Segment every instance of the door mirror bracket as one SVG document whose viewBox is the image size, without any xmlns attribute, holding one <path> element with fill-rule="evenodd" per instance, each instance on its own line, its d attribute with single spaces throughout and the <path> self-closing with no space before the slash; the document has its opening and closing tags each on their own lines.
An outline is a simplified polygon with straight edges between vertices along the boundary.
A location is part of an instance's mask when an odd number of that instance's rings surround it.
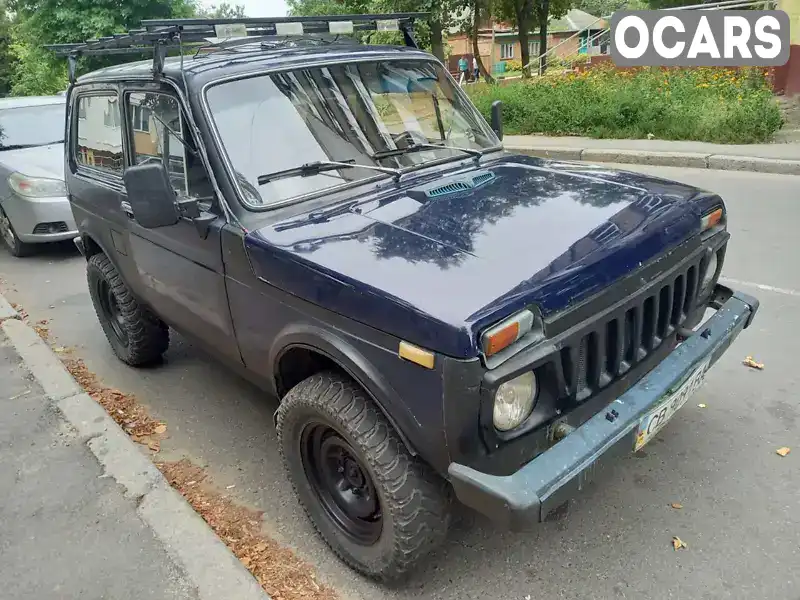
<svg viewBox="0 0 800 600">
<path fill-rule="evenodd" d="M 197 230 L 198 234 L 203 239 L 207 239 L 211 224 L 216 220 L 217 215 L 201 209 L 198 199 L 194 198 L 183 198 L 176 203 L 181 216 L 193 222 Z"/>
</svg>

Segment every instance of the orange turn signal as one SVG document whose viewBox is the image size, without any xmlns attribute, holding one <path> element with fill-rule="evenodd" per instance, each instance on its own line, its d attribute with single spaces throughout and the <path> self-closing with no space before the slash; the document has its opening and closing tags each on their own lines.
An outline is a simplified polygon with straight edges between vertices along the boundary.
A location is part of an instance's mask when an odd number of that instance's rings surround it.
<svg viewBox="0 0 800 600">
<path fill-rule="evenodd" d="M 723 208 L 718 208 L 701 218 L 701 231 L 705 231 L 719 224 L 722 220 L 723 212 Z"/>
<path fill-rule="evenodd" d="M 523 310 L 486 331 L 481 337 L 481 344 L 483 352 L 487 356 L 493 355 L 510 346 L 531 331 L 533 325 L 534 319 L 533 313 L 528 310 Z"/>
</svg>

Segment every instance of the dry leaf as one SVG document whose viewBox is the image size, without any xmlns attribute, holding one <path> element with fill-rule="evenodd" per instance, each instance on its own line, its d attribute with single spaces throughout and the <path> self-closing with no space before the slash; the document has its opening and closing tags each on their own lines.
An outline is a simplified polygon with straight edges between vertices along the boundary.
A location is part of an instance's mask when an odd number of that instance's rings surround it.
<svg viewBox="0 0 800 600">
<path fill-rule="evenodd" d="M 157 425 L 153 431 L 157 434 L 161 434 L 165 433 L 167 429 L 166 425 L 162 423 L 162 424 Z"/>
<path fill-rule="evenodd" d="M 754 369 L 763 370 L 765 364 L 755 362 L 752 356 L 747 356 L 743 362 L 743 364 Z"/>
<path fill-rule="evenodd" d="M 152 441 L 147 444 L 149 449 L 155 452 L 159 452 L 160 450 L 160 446 L 158 442 L 156 441 Z"/>
<path fill-rule="evenodd" d="M 777 448 L 776 453 L 779 455 L 783 457 L 787 456 L 790 452 L 790 448 L 788 447 L 782 447 L 778 449 Z"/>
<path fill-rule="evenodd" d="M 681 509 L 683 508 L 682 504 L 678 503 L 672 503 L 671 506 L 674 509 Z"/>
<path fill-rule="evenodd" d="M 697 407 L 701 408 L 705 408 L 708 406 L 704 403 L 701 403 L 697 405 L 699 406 Z"/>
<path fill-rule="evenodd" d="M 688 547 L 685 542 L 684 542 L 679 538 L 680 537 L 674 536 L 672 540 L 673 547 L 676 551 L 679 549 Z"/>
</svg>

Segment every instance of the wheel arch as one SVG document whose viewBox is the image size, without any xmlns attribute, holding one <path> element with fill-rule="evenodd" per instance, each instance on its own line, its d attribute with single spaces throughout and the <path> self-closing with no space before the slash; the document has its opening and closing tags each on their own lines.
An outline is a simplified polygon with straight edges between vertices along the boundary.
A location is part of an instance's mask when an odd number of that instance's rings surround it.
<svg viewBox="0 0 800 600">
<path fill-rule="evenodd" d="M 270 363 L 273 369 L 272 378 L 276 393 L 280 399 L 295 385 L 304 379 L 327 368 L 338 369 L 352 379 L 367 393 L 396 432 L 410 454 L 415 456 L 419 453 L 408 435 L 409 430 L 417 430 L 419 426 L 411 413 L 382 375 L 367 358 L 342 337 L 323 329 L 312 326 L 300 327 L 294 326 L 284 330 L 275 343 L 270 354 Z M 310 363 L 297 368 L 293 359 L 303 356 L 305 361 L 310 352 L 311 358 Z"/>
</svg>

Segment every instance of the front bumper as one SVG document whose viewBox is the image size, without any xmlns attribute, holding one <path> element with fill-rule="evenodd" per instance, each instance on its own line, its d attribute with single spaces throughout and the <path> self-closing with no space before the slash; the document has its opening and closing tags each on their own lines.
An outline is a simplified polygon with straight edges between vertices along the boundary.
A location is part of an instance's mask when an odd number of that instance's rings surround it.
<svg viewBox="0 0 800 600">
<path fill-rule="evenodd" d="M 542 522 L 551 511 L 582 490 L 602 466 L 634 450 L 639 422 L 698 366 L 705 361 L 715 363 L 742 330 L 749 326 L 758 309 L 759 300 L 717 284 L 711 305 L 717 312 L 638 382 L 607 407 L 514 473 L 508 476 L 489 475 L 458 463 L 450 463 L 448 470 L 450 480 L 459 501 L 509 528 L 518 528 L 533 522 Z"/>
<path fill-rule="evenodd" d="M 25 198 L 13 195 L 2 201 L 2 208 L 12 225 L 15 233 L 19 240 L 25 243 L 37 243 L 54 242 L 72 239 L 78 234 L 68 197 L 40 198 Z M 36 232 L 37 225 L 48 223 L 65 223 L 58 231 L 50 232 L 41 226 L 42 233 Z"/>
</svg>

